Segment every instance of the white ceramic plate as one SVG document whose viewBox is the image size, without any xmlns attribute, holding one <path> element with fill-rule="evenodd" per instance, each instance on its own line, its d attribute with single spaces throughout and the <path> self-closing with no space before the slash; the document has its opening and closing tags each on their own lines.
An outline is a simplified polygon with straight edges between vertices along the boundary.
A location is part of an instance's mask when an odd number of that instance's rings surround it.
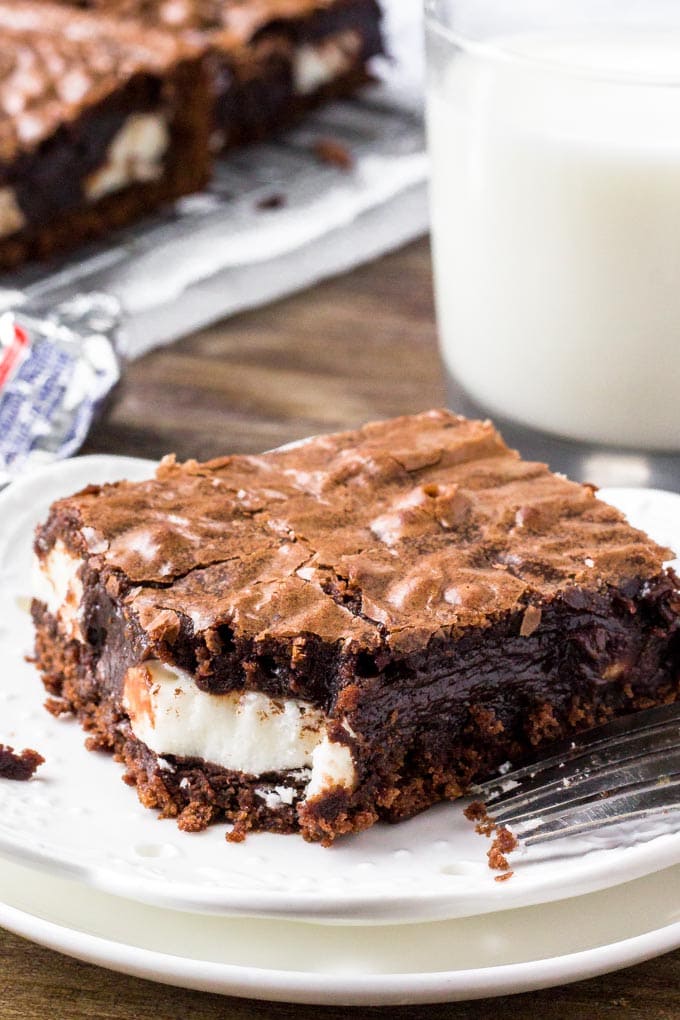
<svg viewBox="0 0 680 1020">
<path fill-rule="evenodd" d="M 306 923 L 212 917 L 165 910 L 117 899 L 78 884 L 4 863 L 0 878 L 0 925 L 55 950 L 110 969 L 178 986 L 244 997 L 326 1005 L 387 1005 L 461 1000 L 527 991 L 587 978 L 640 962 L 680 946 L 680 866 L 612 889 L 556 903 L 452 921 L 373 928 L 324 927 Z"/>
<path fill-rule="evenodd" d="M 253 834 L 241 845 L 224 842 L 225 826 L 218 825 L 201 834 L 180 833 L 172 821 L 161 821 L 140 806 L 134 793 L 120 781 L 121 768 L 107 756 L 85 751 L 81 730 L 70 720 L 55 720 L 42 708 L 43 690 L 34 668 L 23 660 L 33 641 L 25 604 L 29 591 L 32 528 L 54 498 L 92 482 L 149 475 L 150 462 L 108 457 L 89 457 L 54 465 L 14 485 L 0 496 L 0 660 L 4 664 L 0 686 L 0 742 L 38 749 L 48 761 L 31 783 L 0 783 L 0 855 L 62 875 L 74 877 L 99 890 L 174 909 L 222 914 L 276 917 L 359 924 L 430 921 L 525 906 L 613 886 L 680 862 L 680 835 L 652 822 L 645 830 L 614 830 L 513 855 L 514 878 L 498 884 L 486 863 L 487 844 L 464 819 L 460 804 L 442 805 L 395 827 L 383 825 L 342 841 L 329 850 L 304 843 L 299 837 Z M 640 524 L 647 522 L 657 538 L 680 548 L 680 496 L 640 491 L 619 492 L 616 497 Z"/>
</svg>

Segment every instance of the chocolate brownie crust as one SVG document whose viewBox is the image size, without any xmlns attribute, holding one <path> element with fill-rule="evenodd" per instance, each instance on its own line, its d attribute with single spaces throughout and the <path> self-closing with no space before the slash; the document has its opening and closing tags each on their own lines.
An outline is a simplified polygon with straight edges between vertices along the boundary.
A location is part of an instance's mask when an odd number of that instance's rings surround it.
<svg viewBox="0 0 680 1020">
<path fill-rule="evenodd" d="M 501 763 L 609 718 L 677 698 L 680 685 L 680 601 L 677 578 L 662 565 L 671 554 L 628 525 L 620 513 L 597 499 L 592 489 L 571 483 L 509 451 L 493 427 L 439 411 L 374 425 L 258 457 L 230 457 L 204 464 L 164 461 L 151 482 L 91 488 L 57 504 L 37 536 L 36 551 L 43 562 L 59 542 L 79 564 L 83 594 L 72 688 L 48 664 L 63 636 L 43 605 L 36 605 L 40 666 L 65 707 L 89 719 L 80 690 L 112 715 L 100 728 L 127 764 L 144 797 L 166 812 L 237 819 L 240 827 L 270 827 L 267 814 L 240 801 L 238 813 L 214 793 L 220 769 L 207 768 L 202 801 L 183 802 L 175 785 L 151 759 L 120 739 L 128 725 L 121 692 L 128 669 L 137 662 L 160 661 L 188 675 L 208 695 L 258 691 L 274 699 L 303 699 L 326 713 L 329 738 L 350 750 L 356 773 L 354 783 L 295 800 L 294 809 L 277 815 L 284 827 L 297 826 L 307 838 L 328 841 L 382 819 L 398 821 L 439 800 L 454 798 Z M 254 789 L 256 777 L 242 776 L 240 790 Z M 221 784 L 239 786 L 232 773 Z"/>
</svg>

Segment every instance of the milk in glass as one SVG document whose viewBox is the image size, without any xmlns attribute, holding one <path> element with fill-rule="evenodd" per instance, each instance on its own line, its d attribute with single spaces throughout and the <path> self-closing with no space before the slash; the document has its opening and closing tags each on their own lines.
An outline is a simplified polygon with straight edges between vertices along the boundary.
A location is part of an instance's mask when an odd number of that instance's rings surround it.
<svg viewBox="0 0 680 1020">
<path fill-rule="evenodd" d="M 431 74 L 428 116 L 432 167 L 432 214 L 438 311 L 445 364 L 455 379 L 489 414 L 570 438 L 646 448 L 680 449 L 680 32 L 639 29 L 579 29 L 557 35 L 523 34 L 451 51 L 450 59 Z"/>
</svg>

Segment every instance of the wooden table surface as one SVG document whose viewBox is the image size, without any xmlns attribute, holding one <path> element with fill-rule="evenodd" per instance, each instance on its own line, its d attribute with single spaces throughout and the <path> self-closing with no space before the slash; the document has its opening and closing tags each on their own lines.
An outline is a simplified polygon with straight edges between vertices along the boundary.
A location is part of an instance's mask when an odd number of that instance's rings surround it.
<svg viewBox="0 0 680 1020">
<path fill-rule="evenodd" d="M 428 247 L 423 241 L 365 268 L 269 307 L 240 316 L 148 356 L 129 367 L 107 415 L 91 434 L 86 450 L 157 457 L 173 449 L 179 456 L 205 458 L 231 451 L 256 452 L 313 433 L 357 425 L 369 419 L 425 409 L 443 403 L 444 395 L 437 356 Z M 253 1002 L 176 989 L 113 973 L 64 957 L 0 930 L 0 1020 L 137 1020 L 142 1017 L 164 1020 L 285 1018 L 311 1020 L 319 1015 L 318 1008 Z M 324 1007 L 323 1017 L 334 1018 L 376 1015 L 417 1020 L 453 1020 L 503 1016 L 571 1020 L 620 1017 L 667 1020 L 680 1017 L 680 951 L 631 969 L 567 987 L 502 999 L 474 1003 L 375 1010 Z"/>
</svg>

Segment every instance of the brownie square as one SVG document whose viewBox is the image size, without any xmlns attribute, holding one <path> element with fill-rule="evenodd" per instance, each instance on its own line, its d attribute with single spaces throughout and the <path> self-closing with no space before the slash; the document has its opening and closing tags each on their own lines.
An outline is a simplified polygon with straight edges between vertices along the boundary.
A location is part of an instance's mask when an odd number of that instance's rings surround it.
<svg viewBox="0 0 680 1020">
<path fill-rule="evenodd" d="M 90 745 L 114 750 L 143 801 L 192 830 L 219 819 L 232 820 L 236 839 L 251 827 L 294 832 L 326 843 L 381 820 L 400 821 L 438 801 L 456 798 L 500 765 L 609 718 L 677 698 L 680 687 L 680 597 L 678 579 L 663 564 L 672 554 L 632 527 L 588 487 L 574 484 L 508 449 L 492 425 L 434 411 L 320 438 L 260 456 L 232 456 L 202 464 L 165 458 L 152 481 L 93 487 L 54 504 L 34 547 L 47 584 L 33 609 L 37 632 L 36 657 L 55 712 L 75 712 L 90 734 Z"/>
<path fill-rule="evenodd" d="M 0 268 L 5 268 L 100 235 L 186 193 L 202 188 L 209 175 L 209 136 L 211 129 L 211 92 L 204 42 L 136 23 L 74 10 L 61 4 L 0 0 Z"/>
</svg>

